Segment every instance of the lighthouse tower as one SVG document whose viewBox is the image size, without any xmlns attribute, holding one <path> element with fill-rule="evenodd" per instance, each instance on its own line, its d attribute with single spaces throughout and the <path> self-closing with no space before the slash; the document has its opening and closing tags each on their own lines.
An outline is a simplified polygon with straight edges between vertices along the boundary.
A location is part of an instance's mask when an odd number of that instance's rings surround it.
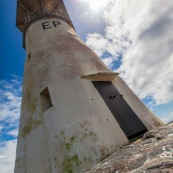
<svg viewBox="0 0 173 173">
<path fill-rule="evenodd" d="M 146 108 L 120 77 L 108 69 L 98 56 L 89 48 L 82 41 L 76 33 L 72 23 L 62 0 L 17 0 L 17 26 L 23 34 L 23 47 L 26 48 L 26 58 L 23 82 L 23 91 L 19 131 L 18 138 L 15 168 L 15 173 L 80 173 L 89 169 L 95 164 L 99 162 L 105 158 L 120 146 L 128 143 L 129 141 L 162 124 L 160 120 L 154 116 L 152 112 Z"/>
</svg>

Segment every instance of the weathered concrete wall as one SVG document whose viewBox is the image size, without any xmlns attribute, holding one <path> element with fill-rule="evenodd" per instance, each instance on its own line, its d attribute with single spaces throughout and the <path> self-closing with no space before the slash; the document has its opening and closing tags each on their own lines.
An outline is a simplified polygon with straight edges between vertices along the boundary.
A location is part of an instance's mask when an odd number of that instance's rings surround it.
<svg viewBox="0 0 173 173">
<path fill-rule="evenodd" d="M 80 39 L 72 28 L 68 24 L 61 20 L 56 18 L 50 18 L 37 21 L 31 24 L 27 30 L 25 38 L 27 54 L 23 86 L 23 94 L 21 112 L 20 127 L 18 139 L 17 155 L 16 160 L 15 173 L 61 173 L 80 172 L 88 170 L 95 164 L 111 153 L 118 147 L 129 142 L 122 130 L 93 85 L 90 79 L 82 79 L 81 76 L 99 73 L 109 73 L 111 72 L 103 63 L 92 50 L 87 47 Z M 136 97 L 123 82 L 119 78 L 115 78 L 112 82 L 123 95 L 132 108 L 134 108 L 137 114 L 140 113 L 140 108 L 135 108 L 136 102 L 142 108 L 140 101 Z M 144 114 L 138 114 L 142 120 L 149 129 L 153 127 L 155 120 L 151 121 L 150 114 L 145 107 L 147 115 L 143 117 Z M 42 98 L 50 100 L 50 109 L 43 109 Z M 54 26 L 52 21 L 60 21 L 59 25 Z"/>
<path fill-rule="evenodd" d="M 95 164 L 104 158 L 119 146 L 129 142 L 105 104 L 100 98 L 94 89 L 93 84 L 91 87 L 91 82 L 80 78 L 80 76 L 101 72 L 111 72 L 96 55 L 93 51 L 88 48 L 79 38 L 71 27 L 63 21 L 59 19 L 61 24 L 54 28 L 51 22 L 58 19 L 45 19 L 34 23 L 29 27 L 26 33 L 26 47 L 27 55 L 25 67 L 25 72 L 23 88 L 23 95 L 21 116 L 20 125 L 15 173 L 23 173 L 24 169 L 28 173 L 45 173 L 80 172 L 89 169 Z M 52 104 L 50 108 L 42 113 L 40 93 L 47 87 L 48 87 Z M 42 25 L 43 22 L 48 22 L 52 28 L 43 30 Z"/>
</svg>

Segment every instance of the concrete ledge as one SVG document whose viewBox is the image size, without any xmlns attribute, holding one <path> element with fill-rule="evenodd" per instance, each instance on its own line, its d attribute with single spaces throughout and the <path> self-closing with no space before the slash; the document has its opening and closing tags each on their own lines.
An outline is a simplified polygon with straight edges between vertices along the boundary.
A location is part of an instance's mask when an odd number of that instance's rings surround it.
<svg viewBox="0 0 173 173">
<path fill-rule="evenodd" d="M 113 79 L 119 75 L 119 73 L 109 72 L 104 72 L 102 73 L 97 73 L 86 75 L 80 77 L 83 79 L 109 79 L 109 80 Z"/>
</svg>

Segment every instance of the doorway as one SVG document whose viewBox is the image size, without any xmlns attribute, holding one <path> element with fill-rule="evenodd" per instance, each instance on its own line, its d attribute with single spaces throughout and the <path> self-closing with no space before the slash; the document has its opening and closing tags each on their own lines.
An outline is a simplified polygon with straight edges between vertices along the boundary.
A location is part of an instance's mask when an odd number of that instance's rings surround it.
<svg viewBox="0 0 173 173">
<path fill-rule="evenodd" d="M 108 107 L 119 124 L 121 128 L 124 132 L 128 139 L 131 140 L 139 136 L 140 136 L 146 132 L 147 132 L 147 128 L 128 104 L 123 97 L 123 95 L 119 93 L 119 92 L 112 83 L 111 81 L 93 81 L 92 80 L 93 84 L 102 97 Z"/>
</svg>

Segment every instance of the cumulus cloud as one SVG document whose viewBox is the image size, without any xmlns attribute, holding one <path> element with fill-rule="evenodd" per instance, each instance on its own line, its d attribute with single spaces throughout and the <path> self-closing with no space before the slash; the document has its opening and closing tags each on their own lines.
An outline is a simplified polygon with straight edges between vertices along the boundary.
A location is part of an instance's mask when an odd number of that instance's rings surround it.
<svg viewBox="0 0 173 173">
<path fill-rule="evenodd" d="M 96 33 L 88 34 L 86 43 L 104 60 L 105 53 L 111 55 L 105 60 L 109 65 L 116 60 L 121 60 L 121 64 L 119 68 L 114 70 L 118 71 L 123 78 L 138 95 L 142 99 L 148 96 L 152 97 L 156 105 L 167 103 L 173 100 L 173 33 L 172 35 L 173 27 L 173 4 L 171 0 L 165 0 L 164 2 L 161 0 L 145 0 L 147 1 L 140 0 L 136 1 L 132 0 L 127 1 L 117 0 L 112 0 L 104 14 L 104 19 L 106 24 L 105 33 L 104 35 Z"/>
<path fill-rule="evenodd" d="M 5 80 L 1 80 L 0 83 L 0 91 L 1 95 L 0 100 L 0 164 L 1 172 L 6 173 L 10 173 L 14 171 L 15 154 L 16 148 L 16 139 L 18 132 L 18 128 L 20 111 L 21 99 L 21 95 L 22 85 L 21 78 L 16 76 L 12 76 L 14 77 L 9 81 Z"/>
<path fill-rule="evenodd" d="M 95 34 L 88 34 L 86 44 L 87 42 L 88 47 L 89 46 L 96 52 L 98 56 L 102 56 L 106 51 L 106 47 L 108 42 L 108 40 L 99 34 L 97 33 L 93 33 Z"/>
</svg>

